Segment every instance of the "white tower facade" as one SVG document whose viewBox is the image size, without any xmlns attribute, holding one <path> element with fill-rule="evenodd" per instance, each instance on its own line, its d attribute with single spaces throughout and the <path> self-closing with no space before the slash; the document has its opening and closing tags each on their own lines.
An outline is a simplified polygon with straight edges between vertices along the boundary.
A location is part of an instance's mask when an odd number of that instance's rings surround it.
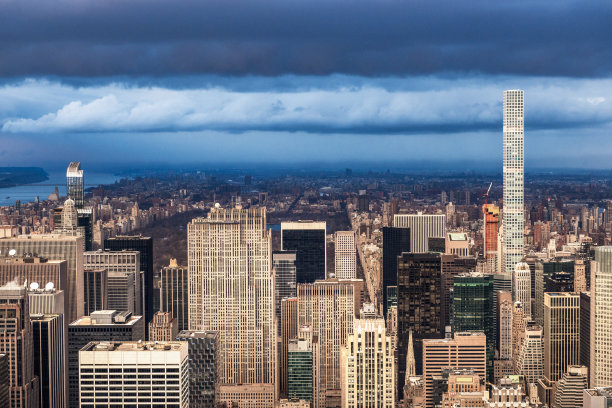
<svg viewBox="0 0 612 408">
<path fill-rule="evenodd" d="M 356 279 L 356 258 L 355 235 L 354 231 L 337 231 L 335 234 L 335 277 L 341 279 Z"/>
<path fill-rule="evenodd" d="M 524 239 L 523 235 L 524 223 L 524 92 L 520 90 L 508 90 L 503 93 L 503 218 L 502 218 L 504 237 L 504 272 L 511 275 L 517 262 L 520 262 L 524 254 Z"/>
<path fill-rule="evenodd" d="M 515 302 L 521 302 L 524 312 L 524 317 L 531 319 L 531 273 L 528 263 L 520 262 L 515 265 L 513 279 L 513 296 Z"/>
<path fill-rule="evenodd" d="M 276 383 L 276 337 L 274 295 L 275 286 L 271 265 L 271 234 L 266 228 L 266 208 L 248 209 L 233 208 L 229 209 L 215 207 L 210 210 L 207 218 L 196 218 L 188 226 L 189 321 L 189 330 L 217 330 L 220 334 L 221 366 L 219 372 L 219 383 L 232 384 Z"/>
<path fill-rule="evenodd" d="M 612 293 L 612 246 L 604 246 L 595 248 L 595 260 L 591 272 L 591 289 L 592 293 L 591 316 L 591 344 L 593 356 L 591 363 L 591 369 L 593 370 L 591 387 L 608 387 L 612 386 Z"/>
</svg>

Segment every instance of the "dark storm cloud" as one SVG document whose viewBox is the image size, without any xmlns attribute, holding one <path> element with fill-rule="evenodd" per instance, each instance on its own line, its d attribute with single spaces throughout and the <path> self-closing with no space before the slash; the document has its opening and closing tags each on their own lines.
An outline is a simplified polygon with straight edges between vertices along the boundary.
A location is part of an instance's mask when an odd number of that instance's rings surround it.
<svg viewBox="0 0 612 408">
<path fill-rule="evenodd" d="M 609 75 L 612 71 L 612 3 L 601 1 L 590 2 L 570 1 L 547 2 L 535 1 L 500 2 L 494 1 L 323 1 L 266 0 L 204 1 L 135 0 L 131 1 L 32 1 L 0 1 L 0 75 L 17 77 L 42 75 L 79 76 L 215 74 L 230 75 L 330 74 L 343 73 L 367 76 L 423 74 L 445 72 L 481 72 L 491 74 L 505 74 L 588 77 Z"/>
</svg>

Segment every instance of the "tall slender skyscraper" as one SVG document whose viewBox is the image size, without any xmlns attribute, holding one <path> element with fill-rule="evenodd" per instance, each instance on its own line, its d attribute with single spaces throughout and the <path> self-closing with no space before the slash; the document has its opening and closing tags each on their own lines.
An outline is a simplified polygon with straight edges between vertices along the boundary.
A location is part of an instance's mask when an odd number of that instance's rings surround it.
<svg viewBox="0 0 612 408">
<path fill-rule="evenodd" d="M 84 184 L 83 171 L 81 168 L 81 162 L 71 162 L 67 169 L 66 178 L 67 184 L 67 197 L 73 200 L 76 208 L 83 208 L 84 204 Z"/>
<path fill-rule="evenodd" d="M 189 317 L 189 330 L 218 330 L 220 335 L 219 340 L 222 364 L 219 376 L 221 383 L 238 384 L 251 384 L 255 383 L 276 384 L 277 378 L 276 331 L 274 311 L 274 278 L 271 268 L 271 233 L 266 228 L 266 211 L 264 207 L 250 209 L 215 207 L 210 210 L 207 218 L 197 218 L 188 224 Z"/>
<path fill-rule="evenodd" d="M 511 275 L 517 262 L 520 262 L 524 254 L 524 239 L 523 235 L 524 221 L 524 92 L 520 90 L 508 90 L 503 93 L 503 217 L 504 272 Z"/>
<path fill-rule="evenodd" d="M 356 258 L 355 235 L 354 231 L 337 231 L 335 234 L 335 277 L 342 279 L 352 279 L 356 278 Z"/>
<path fill-rule="evenodd" d="M 514 301 L 522 303 L 525 318 L 531 319 L 532 316 L 531 311 L 531 273 L 529 267 L 529 265 L 523 262 L 518 262 L 514 268 L 513 281 L 513 293 Z"/>
</svg>

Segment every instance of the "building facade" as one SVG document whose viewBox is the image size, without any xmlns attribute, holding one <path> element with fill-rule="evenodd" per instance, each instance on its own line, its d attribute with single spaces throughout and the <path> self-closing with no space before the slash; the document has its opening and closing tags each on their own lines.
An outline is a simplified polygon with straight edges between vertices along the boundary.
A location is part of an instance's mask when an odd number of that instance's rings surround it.
<svg viewBox="0 0 612 408">
<path fill-rule="evenodd" d="M 296 279 L 298 283 L 312 283 L 319 279 L 324 279 L 327 277 L 326 270 L 327 265 L 326 236 L 326 222 L 302 221 L 297 222 L 281 222 L 281 247 L 283 251 L 296 251 Z"/>
<path fill-rule="evenodd" d="M 520 90 L 508 90 L 503 92 L 503 209 L 502 213 L 503 233 L 503 253 L 504 257 L 503 266 L 506 274 L 512 274 L 516 265 L 524 257 L 524 92 Z"/>
<path fill-rule="evenodd" d="M 612 387 L 612 345 L 611 341 L 612 337 L 612 324 L 609 317 L 612 316 L 612 246 L 604 246 L 595 248 L 595 262 L 591 271 L 591 277 L 592 281 L 591 286 L 591 338 L 593 360 L 591 366 L 593 373 L 591 387 Z"/>
<path fill-rule="evenodd" d="M 334 240 L 335 248 L 335 277 L 341 279 L 356 279 L 356 257 L 355 232 L 351 231 L 336 231 Z"/>
<path fill-rule="evenodd" d="M 152 320 L 149 324 L 149 341 L 171 341 L 175 339 L 179 332 L 177 323 L 170 313 L 166 312 L 156 312 L 154 315 Z"/>
<path fill-rule="evenodd" d="M 188 329 L 189 304 L 188 273 L 188 268 L 184 267 L 178 266 L 176 259 L 171 259 L 169 266 L 162 268 L 160 274 L 160 311 L 171 313 L 173 317 L 177 320 L 179 332 Z"/>
<path fill-rule="evenodd" d="M 62 314 L 31 314 L 33 344 L 34 375 L 39 378 L 39 394 L 38 398 L 41 407 L 56 408 L 65 408 L 67 395 L 67 373 L 65 349 L 65 328 Z"/>
<path fill-rule="evenodd" d="M 416 214 L 394 214 L 393 227 L 400 228 L 410 228 L 410 251 L 413 253 L 425 253 L 429 251 L 429 238 L 446 238 L 446 214 L 426 214 L 418 213 Z"/>
<path fill-rule="evenodd" d="M 218 373 L 220 366 L 219 333 L 215 331 L 192 331 L 186 330 L 180 332 L 176 338 L 179 341 L 188 342 L 189 370 L 189 406 L 192 408 L 203 408 L 214 407 L 216 402 L 216 390 L 218 383 Z"/>
</svg>

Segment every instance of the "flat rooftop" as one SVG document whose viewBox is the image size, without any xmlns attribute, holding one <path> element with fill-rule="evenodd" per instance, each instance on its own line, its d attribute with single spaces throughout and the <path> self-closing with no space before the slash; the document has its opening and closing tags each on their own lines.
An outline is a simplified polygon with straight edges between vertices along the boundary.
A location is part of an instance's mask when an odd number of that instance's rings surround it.
<svg viewBox="0 0 612 408">
<path fill-rule="evenodd" d="M 177 351 L 187 347 L 186 343 L 177 341 L 163 342 L 144 342 L 141 341 L 137 342 L 92 342 L 85 346 L 81 351 Z"/>
</svg>

